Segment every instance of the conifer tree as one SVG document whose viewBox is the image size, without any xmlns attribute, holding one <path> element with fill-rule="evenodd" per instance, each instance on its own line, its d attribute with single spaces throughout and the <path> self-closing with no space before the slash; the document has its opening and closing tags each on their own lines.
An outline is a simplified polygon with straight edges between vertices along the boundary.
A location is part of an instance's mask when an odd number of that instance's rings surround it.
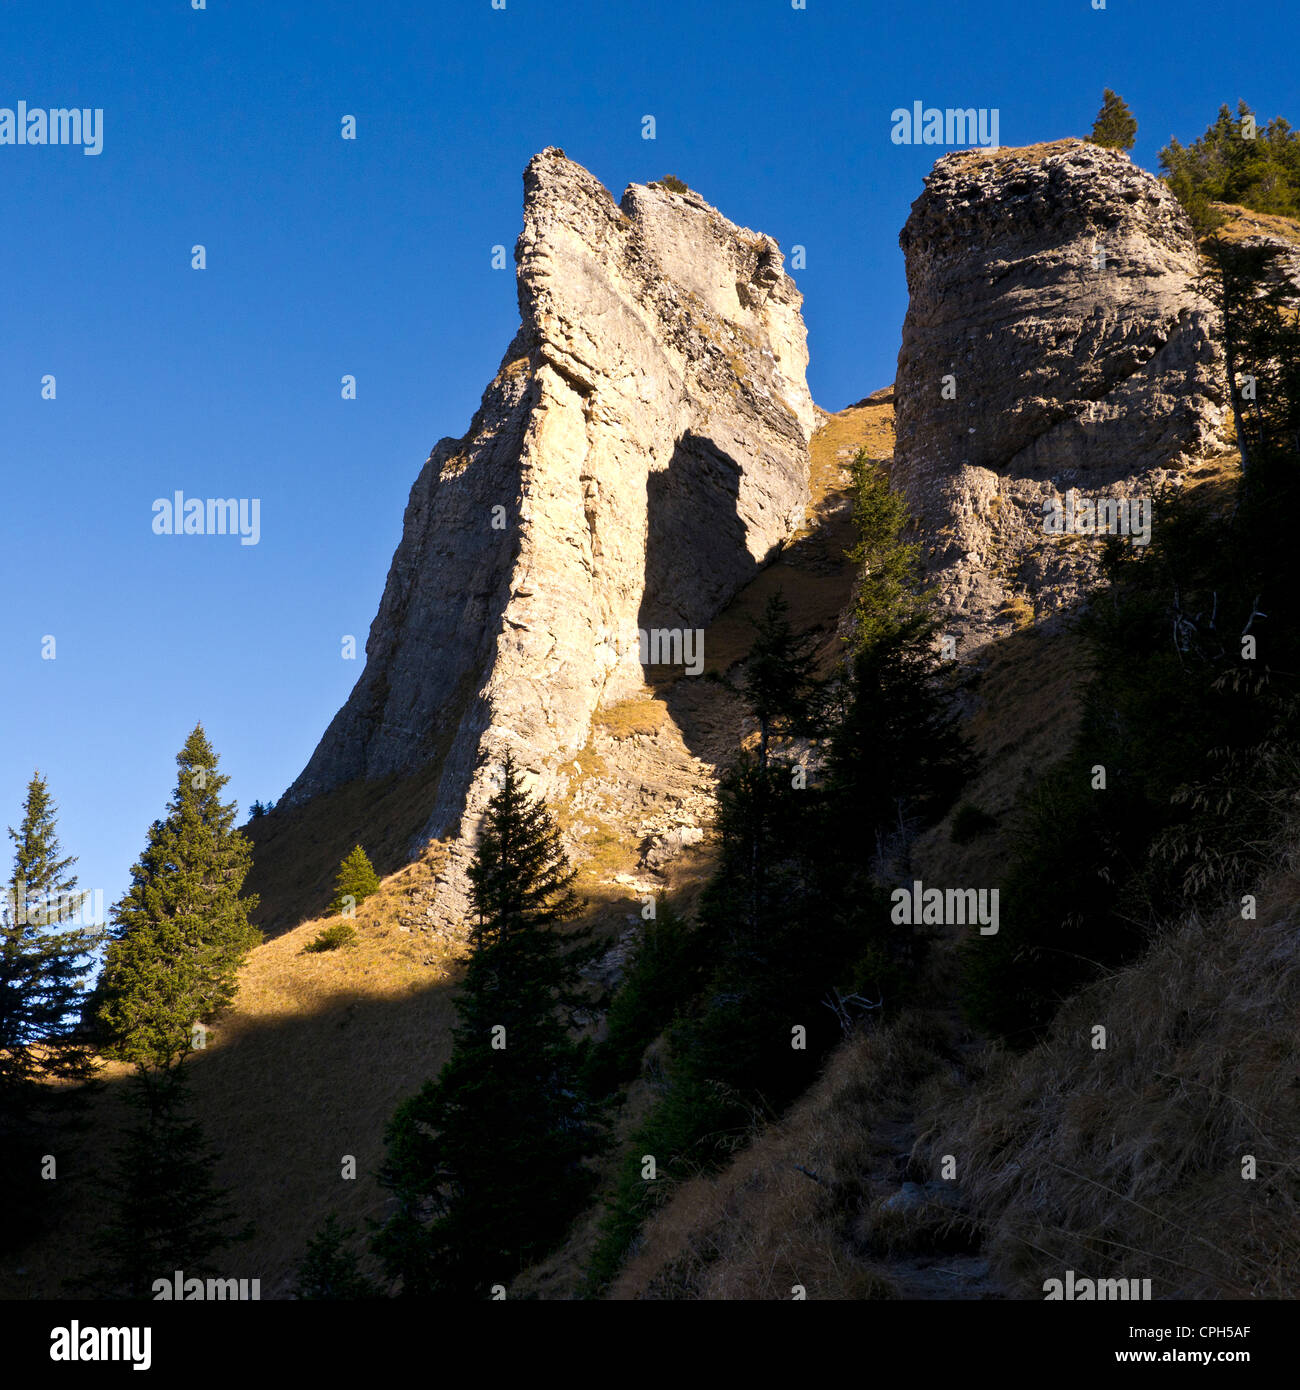
<svg viewBox="0 0 1300 1390">
<path fill-rule="evenodd" d="M 926 594 L 921 578 L 919 543 L 905 538 L 912 521 L 903 497 L 891 488 L 885 470 L 872 462 L 865 450 L 860 450 L 851 464 L 853 508 L 852 517 L 857 539 L 847 556 L 861 568 L 854 599 L 854 648 L 861 649 L 908 617 L 926 611 Z"/>
<path fill-rule="evenodd" d="M 834 804 L 833 820 L 850 844 L 856 845 L 860 862 L 899 834 L 906 840 L 915 830 L 934 821 L 946 811 L 972 769 L 970 754 L 949 701 L 934 648 L 935 626 L 931 620 L 916 615 L 886 631 L 855 656 L 850 674 L 848 708 L 832 739 L 828 760 L 828 779 Z"/>
<path fill-rule="evenodd" d="M 218 1157 L 208 1146 L 199 1123 L 187 1115 L 188 1087 L 183 1062 L 164 1069 L 136 1068 L 127 1101 L 137 1113 L 117 1157 L 111 1187 L 106 1188 L 107 1217 L 94 1243 L 100 1261 L 81 1285 L 102 1297 L 140 1299 L 150 1298 L 152 1282 L 180 1270 L 188 1277 L 219 1273 L 212 1262 L 215 1253 L 249 1237 L 250 1229 L 232 1230 L 234 1215 L 228 1194 L 216 1185 L 214 1169 Z"/>
<path fill-rule="evenodd" d="M 1088 141 L 1103 147 L 1129 151 L 1134 145 L 1138 124 L 1124 100 L 1108 88 L 1104 90 L 1103 104 L 1093 125 Z"/>
<path fill-rule="evenodd" d="M 595 953 L 579 932 L 560 937 L 555 928 L 574 916 L 580 904 L 573 890 L 574 876 L 545 803 L 526 793 L 512 758 L 506 757 L 500 788 L 490 801 L 470 873 L 473 917 L 466 975 L 457 997 L 453 1053 L 438 1078 L 401 1106 L 387 1132 L 388 1156 L 380 1179 L 398 1196 L 399 1211 L 378 1235 L 375 1249 L 406 1296 L 486 1296 L 491 1284 L 503 1283 L 554 1245 L 589 1193 L 593 1180 L 581 1161 L 596 1145 L 595 1116 L 579 1081 L 587 1050 L 571 1035 L 582 967 Z"/>
<path fill-rule="evenodd" d="M 103 929 L 83 921 L 88 894 L 77 891 L 76 857 L 62 855 L 56 825 L 57 808 L 39 771 L 29 781 L 20 828 L 7 830 L 15 849 L 13 867 L 0 908 L 0 1185 L 7 1195 L 10 1215 L 0 1232 L 0 1241 L 11 1244 L 30 1235 L 38 1223 L 40 1203 L 51 1185 L 40 1179 L 39 1166 L 77 1093 L 74 1089 L 49 1087 L 48 1081 L 83 1082 L 94 1073 L 93 1053 L 78 1027 L 87 992 L 86 982 Z"/>
<path fill-rule="evenodd" d="M 845 674 L 838 685 L 838 710 L 827 753 L 823 839 L 839 864 L 841 900 L 866 906 L 883 881 L 910 871 L 910 846 L 917 832 L 946 812 L 973 768 L 973 757 L 956 721 L 949 684 L 934 650 L 939 629 L 931 613 L 932 595 L 923 582 L 919 545 L 904 539 L 912 521 L 904 499 L 890 488 L 886 476 L 860 453 L 854 464 L 856 545 L 849 555 L 864 567 L 856 590 L 854 639 Z M 870 928 L 873 983 L 864 986 L 892 991 L 915 976 L 920 944 L 914 936 L 881 940 L 880 915 L 873 910 L 862 920 Z"/>
<path fill-rule="evenodd" d="M 1221 105 L 1216 121 L 1188 147 L 1172 138 L 1158 158 L 1170 187 L 1189 212 L 1198 235 L 1213 230 L 1224 216 L 1209 205 L 1216 202 L 1243 206 L 1252 210 L 1292 217 L 1300 216 L 1300 133 L 1280 116 L 1262 124 L 1244 100 L 1239 102 L 1235 117 L 1227 104 Z"/>
<path fill-rule="evenodd" d="M 38 1074 L 65 1080 L 85 1079 L 91 1067 L 89 1045 L 76 1031 L 86 992 L 85 979 L 92 968 L 92 956 L 100 941 L 101 929 L 81 922 L 89 894 L 77 890 L 77 874 L 68 872 L 77 859 L 62 855 L 56 827 L 57 808 L 39 771 L 29 782 L 20 829 L 7 831 L 15 847 L 14 864 L 0 912 L 0 1093 L 33 1080 Z"/>
<path fill-rule="evenodd" d="M 380 1292 L 362 1272 L 356 1253 L 346 1247 L 345 1241 L 353 1232 L 340 1226 L 335 1215 L 331 1213 L 309 1243 L 298 1271 L 295 1289 L 296 1297 L 301 1300 L 352 1300 L 378 1297 Z"/>
<path fill-rule="evenodd" d="M 330 910 L 334 913 L 346 914 L 378 890 L 381 881 L 359 843 L 344 859 L 341 863 L 335 886 L 336 892 Z"/>
<path fill-rule="evenodd" d="M 747 701 L 760 726 L 759 765 L 766 768 L 771 733 L 780 729 L 796 732 L 806 730 L 813 715 L 817 684 L 811 673 L 814 642 L 810 634 L 796 634 L 789 619 L 789 606 L 782 591 L 770 595 L 761 618 L 756 622 L 757 633 L 745 667 L 743 685 Z"/>
<path fill-rule="evenodd" d="M 179 779 L 165 819 L 154 823 L 139 862 L 132 868 L 132 885 L 111 911 L 112 938 L 99 988 L 97 1015 L 117 1056 L 143 1066 L 171 1067 L 189 1050 L 193 1024 L 216 1015 L 233 1001 L 238 966 L 262 936 L 247 918 L 257 899 L 238 896 L 251 863 L 251 843 L 235 828 L 236 804 L 221 802 L 220 792 L 230 779 L 217 771 L 217 758 L 200 724 L 191 733 L 177 758 Z"/>
</svg>

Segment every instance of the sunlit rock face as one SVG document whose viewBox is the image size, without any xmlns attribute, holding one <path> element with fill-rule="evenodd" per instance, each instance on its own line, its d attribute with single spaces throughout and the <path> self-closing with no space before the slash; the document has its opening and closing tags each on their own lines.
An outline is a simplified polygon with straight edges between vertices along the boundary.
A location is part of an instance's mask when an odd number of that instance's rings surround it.
<svg viewBox="0 0 1300 1390">
<path fill-rule="evenodd" d="M 642 630 L 701 629 L 804 520 L 814 411 L 806 382 L 807 348 L 799 295 L 771 238 L 736 227 L 694 193 L 632 184 L 619 204 L 591 174 L 553 149 L 534 157 L 524 174 L 524 225 L 515 250 L 521 325 L 464 438 L 440 440 L 415 483 L 381 604 L 368 637 L 365 671 L 285 800 L 291 806 L 349 782 L 438 767 L 421 835 L 453 842 L 439 906 L 451 913 L 464 907 L 464 865 L 503 755 L 511 749 L 534 787 L 548 794 L 564 784 L 563 765 L 587 740 L 594 711 L 642 687 Z"/>
<path fill-rule="evenodd" d="M 1133 502 L 1152 493 L 1216 443 L 1226 400 L 1214 312 L 1196 288 L 1200 267 L 1191 227 L 1180 205 L 1159 180 L 1133 166 L 1127 155 L 1072 139 L 1029 148 L 957 153 L 938 160 L 901 233 L 910 296 L 896 378 L 897 440 L 894 472 L 926 529 L 927 558 L 952 628 L 968 653 L 1031 610 L 1038 619 L 1069 608 L 1095 580 L 1098 546 L 1044 534 L 1044 502 L 1067 497 Z"/>
</svg>

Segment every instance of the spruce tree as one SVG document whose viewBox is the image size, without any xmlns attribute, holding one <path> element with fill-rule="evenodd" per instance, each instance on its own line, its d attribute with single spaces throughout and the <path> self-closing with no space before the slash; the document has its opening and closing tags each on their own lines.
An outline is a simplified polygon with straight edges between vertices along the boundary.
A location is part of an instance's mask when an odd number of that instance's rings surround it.
<svg viewBox="0 0 1300 1390">
<path fill-rule="evenodd" d="M 136 1113 L 115 1163 L 111 1187 L 105 1187 L 107 1217 L 94 1243 L 100 1261 L 81 1285 L 101 1297 L 148 1299 L 153 1281 L 180 1271 L 187 1277 L 220 1273 L 213 1264 L 213 1255 L 250 1235 L 248 1228 L 232 1230 L 233 1212 L 228 1195 L 216 1185 L 213 1172 L 218 1156 L 210 1150 L 199 1123 L 187 1115 L 188 1087 L 183 1063 L 160 1069 L 136 1068 L 127 1100 Z"/>
<path fill-rule="evenodd" d="M 895 996 L 915 977 L 920 943 L 911 932 L 901 938 L 881 930 L 881 915 L 872 904 L 874 894 L 910 871 L 910 847 L 917 833 L 947 811 L 973 769 L 973 758 L 956 719 L 949 680 L 935 653 L 938 626 L 932 615 L 932 593 L 924 583 L 919 545 L 905 538 L 913 522 L 903 497 L 892 491 L 884 474 L 860 453 L 854 464 L 854 521 L 859 540 L 849 555 L 864 567 L 856 590 L 852 647 L 836 693 L 837 715 L 827 752 L 823 839 L 840 867 L 840 900 L 847 912 L 856 910 L 870 942 L 860 984 L 874 994 L 883 989 Z"/>
<path fill-rule="evenodd" d="M 581 1161 L 597 1144 L 594 1109 L 584 1097 L 580 1077 L 587 1050 L 572 1036 L 572 1014 L 580 1004 L 580 969 L 594 954 L 583 933 L 558 934 L 556 927 L 573 917 L 580 906 L 557 829 L 543 802 L 526 794 L 512 758 L 506 757 L 501 787 L 489 803 L 470 874 L 473 911 L 467 971 L 457 997 L 453 1053 L 439 1076 L 399 1108 L 387 1132 L 388 1156 L 380 1179 L 397 1195 L 399 1211 L 377 1236 L 375 1249 L 406 1296 L 482 1297 L 552 1248 L 588 1196 L 593 1180 Z"/>
<path fill-rule="evenodd" d="M 169 1067 L 188 1051 L 194 1023 L 216 1016 L 234 1000 L 237 967 L 262 936 L 247 918 L 257 899 L 238 896 L 251 863 L 251 844 L 235 827 L 236 804 L 221 802 L 220 793 L 229 780 L 217 770 L 217 758 L 200 724 L 191 733 L 177 758 L 179 780 L 165 819 L 154 823 L 139 862 L 132 868 L 132 885 L 111 911 L 112 938 L 98 992 L 97 1016 L 117 1057 L 145 1066 Z"/>
<path fill-rule="evenodd" d="M 1227 104 L 1221 105 L 1216 121 L 1188 147 L 1173 138 L 1158 156 L 1169 186 L 1188 211 L 1198 236 L 1211 232 L 1225 217 L 1210 205 L 1216 202 L 1243 206 L 1254 211 L 1300 217 L 1300 134 L 1282 116 L 1260 123 L 1246 101 L 1239 101 L 1235 117 Z"/>
<path fill-rule="evenodd" d="M 926 592 L 921 578 L 920 543 L 905 538 L 912 521 L 903 497 L 891 488 L 885 470 L 870 459 L 865 450 L 860 450 L 852 462 L 852 519 L 858 539 L 847 555 L 860 569 L 854 600 L 854 648 L 860 649 L 907 618 L 926 611 Z"/>
<path fill-rule="evenodd" d="M 78 1091 L 47 1082 L 84 1082 L 94 1073 L 93 1052 L 78 1027 L 101 928 L 83 921 L 88 894 L 77 891 L 76 858 L 62 854 L 56 826 L 57 808 L 39 771 L 29 781 L 20 828 L 7 830 L 15 848 L 13 867 L 0 908 L 0 1186 L 7 1195 L 10 1215 L 0 1232 L 0 1241 L 9 1246 L 30 1236 L 39 1223 L 40 1207 L 51 1185 L 40 1178 L 40 1157 L 51 1149 Z"/>
<path fill-rule="evenodd" d="M 1103 103 L 1087 140 L 1102 147 L 1129 151 L 1134 145 L 1138 124 L 1124 100 L 1108 88 L 1104 90 Z"/>
<path fill-rule="evenodd" d="M 934 653 L 935 624 L 917 615 L 885 632 L 855 656 L 850 673 L 848 710 L 832 738 L 828 759 L 828 779 L 834 804 L 833 818 L 861 861 L 901 835 L 904 842 L 918 829 L 935 821 L 948 809 L 972 769 L 971 756 L 952 709 L 941 666 Z"/>
<path fill-rule="evenodd" d="M 85 1079 L 92 1067 L 90 1048 L 77 1029 L 93 955 L 100 942 L 101 928 L 81 921 L 90 895 L 77 890 L 77 874 L 68 872 L 77 859 L 62 855 L 56 827 L 57 809 L 39 772 L 29 782 L 20 829 L 7 831 L 15 847 L 14 864 L 0 912 L 0 1094 L 44 1076 L 65 1080 Z"/>
<path fill-rule="evenodd" d="M 378 1297 L 380 1292 L 362 1272 L 357 1255 L 344 1244 L 353 1233 L 351 1229 L 341 1227 L 332 1212 L 310 1241 L 297 1273 L 295 1296 L 301 1300 L 353 1300 Z"/>
<path fill-rule="evenodd" d="M 330 908 L 331 912 L 350 915 L 350 911 L 378 890 L 381 881 L 359 843 L 344 859 L 341 863 L 335 886 L 336 892 Z"/>
<path fill-rule="evenodd" d="M 778 731 L 797 733 L 807 730 L 814 714 L 817 684 L 811 673 L 814 641 L 810 634 L 797 634 L 790 621 L 788 604 L 782 592 L 778 591 L 770 596 L 761 617 L 756 624 L 756 637 L 747 661 L 742 681 L 747 702 L 760 727 L 759 765 L 766 768 L 771 734 Z"/>
</svg>

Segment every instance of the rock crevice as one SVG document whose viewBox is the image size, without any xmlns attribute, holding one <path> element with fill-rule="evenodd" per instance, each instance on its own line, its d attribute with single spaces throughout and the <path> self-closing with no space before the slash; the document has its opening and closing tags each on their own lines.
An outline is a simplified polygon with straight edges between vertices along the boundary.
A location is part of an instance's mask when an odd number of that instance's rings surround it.
<svg viewBox="0 0 1300 1390">
<path fill-rule="evenodd" d="M 524 224 L 515 251 L 521 326 L 464 437 L 439 441 L 411 491 L 401 538 L 367 645 L 367 667 L 284 802 L 290 807 L 358 779 L 375 779 L 436 764 L 436 790 L 412 836 L 413 851 L 432 837 L 452 842 L 443 884 L 444 909 L 464 909 L 464 865 L 501 759 L 511 749 L 538 791 L 564 791 L 564 763 L 586 744 L 596 708 L 642 689 L 637 630 L 649 626 L 702 628 L 800 526 L 809 497 L 809 442 L 814 425 L 800 297 L 772 239 L 733 225 L 696 194 L 633 184 L 618 203 L 592 175 L 554 149 L 534 157 L 524 174 Z"/>
</svg>

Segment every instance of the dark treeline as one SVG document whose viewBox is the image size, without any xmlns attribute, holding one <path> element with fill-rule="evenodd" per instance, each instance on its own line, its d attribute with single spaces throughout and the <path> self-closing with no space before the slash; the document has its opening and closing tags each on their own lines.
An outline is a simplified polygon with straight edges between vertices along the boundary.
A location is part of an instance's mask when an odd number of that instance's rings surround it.
<svg viewBox="0 0 1300 1390">
<path fill-rule="evenodd" d="M 888 893 L 910 874 L 910 848 L 918 833 L 947 812 L 973 765 L 952 710 L 949 672 L 936 656 L 937 640 L 905 507 L 881 471 L 860 454 L 853 464 L 854 517 L 859 539 L 852 556 L 863 568 L 855 603 L 854 637 L 842 663 L 827 679 L 814 678 L 809 644 L 793 631 L 783 597 L 773 597 L 760 621 L 740 686 L 759 729 L 758 749 L 740 751 L 718 787 L 716 825 L 718 865 L 693 921 L 667 908 L 647 929 L 610 1013 L 608 1037 L 594 1056 L 589 1078 L 598 1090 L 613 1089 L 637 1073 L 646 1044 L 666 1033 L 654 1081 L 658 1100 L 629 1143 L 589 1275 L 594 1290 L 615 1274 L 639 1228 L 672 1183 L 719 1164 L 762 1123 L 778 1116 L 815 1078 L 825 1057 L 846 1031 L 877 1010 L 893 1011 L 917 991 L 927 943 L 923 932 L 893 923 Z"/>
<path fill-rule="evenodd" d="M 1260 123 L 1246 101 L 1239 101 L 1235 118 L 1227 104 L 1222 105 L 1214 123 L 1188 147 L 1173 138 L 1160 153 L 1160 165 L 1172 190 L 1188 210 L 1198 234 L 1210 233 L 1223 219 L 1209 204 L 1216 202 L 1240 205 L 1263 213 L 1300 217 L 1300 134 L 1281 116 Z"/>
</svg>

